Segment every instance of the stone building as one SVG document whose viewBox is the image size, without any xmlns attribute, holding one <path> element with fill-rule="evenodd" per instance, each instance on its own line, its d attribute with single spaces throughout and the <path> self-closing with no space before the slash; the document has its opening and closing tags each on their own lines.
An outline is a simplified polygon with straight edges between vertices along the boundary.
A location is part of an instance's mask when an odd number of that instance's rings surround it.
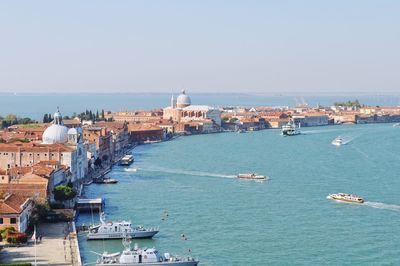
<svg viewBox="0 0 400 266">
<path fill-rule="evenodd" d="M 179 123 L 184 122 L 190 122 L 210 120 L 213 122 L 214 126 L 212 131 L 219 131 L 221 128 L 221 111 L 217 108 L 212 107 L 204 105 L 191 105 L 191 101 L 190 97 L 186 94 L 185 90 L 182 90 L 181 94 L 177 97 L 176 102 L 174 96 L 171 97 L 171 105 L 163 109 L 163 119 Z"/>
<path fill-rule="evenodd" d="M 42 143 L 34 142 L 25 143 L 21 142 L 0 143 L 0 169 L 8 169 L 23 166 L 32 166 L 42 161 L 57 161 L 61 165 L 65 165 L 69 167 L 72 175 L 72 181 L 73 181 L 83 178 L 87 172 L 87 157 L 82 135 L 82 130 L 79 128 L 73 128 L 69 129 L 63 125 L 62 116 L 58 110 L 54 115 L 54 120 L 51 125 L 43 132 Z"/>
</svg>

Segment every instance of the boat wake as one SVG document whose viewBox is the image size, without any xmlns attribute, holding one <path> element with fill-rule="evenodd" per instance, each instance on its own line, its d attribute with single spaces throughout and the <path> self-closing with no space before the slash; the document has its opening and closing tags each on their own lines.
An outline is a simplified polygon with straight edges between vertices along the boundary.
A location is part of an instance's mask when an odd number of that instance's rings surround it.
<svg viewBox="0 0 400 266">
<path fill-rule="evenodd" d="M 367 202 L 369 201 L 363 203 L 365 204 L 362 205 L 368 206 L 373 208 L 389 210 L 400 212 L 400 205 L 388 204 L 377 202 Z"/>
<path fill-rule="evenodd" d="M 141 169 L 144 171 L 158 172 L 162 172 L 172 174 L 188 175 L 193 176 L 202 176 L 211 177 L 230 178 L 236 178 L 236 176 L 232 175 L 228 175 L 215 173 L 196 171 L 192 171 L 176 169 L 156 168 L 153 169 Z"/>
<path fill-rule="evenodd" d="M 138 168 L 125 168 L 124 171 L 129 172 L 137 172 Z"/>
</svg>

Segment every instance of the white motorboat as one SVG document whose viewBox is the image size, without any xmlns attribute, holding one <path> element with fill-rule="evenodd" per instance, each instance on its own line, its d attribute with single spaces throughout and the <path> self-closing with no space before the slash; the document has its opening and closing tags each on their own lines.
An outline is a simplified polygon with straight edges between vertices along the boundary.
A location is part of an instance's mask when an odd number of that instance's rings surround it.
<svg viewBox="0 0 400 266">
<path fill-rule="evenodd" d="M 338 136 L 338 137 L 334 139 L 331 143 L 333 144 L 331 145 L 340 146 L 346 144 L 343 139 L 342 137 Z"/>
<path fill-rule="evenodd" d="M 127 236 L 134 238 L 151 238 L 159 232 L 158 229 L 150 228 L 145 228 L 142 226 L 132 227 L 131 222 L 129 221 L 118 221 L 114 222 L 105 220 L 105 214 L 101 212 L 100 219 L 100 224 L 89 227 L 89 231 L 87 235 L 87 240 L 104 239 L 121 239 Z"/>
<path fill-rule="evenodd" d="M 266 176 L 262 175 L 258 175 L 254 173 L 246 173 L 244 174 L 239 174 L 238 173 L 237 178 L 241 179 L 252 180 L 264 181 L 268 179 L 270 179 Z"/>
<path fill-rule="evenodd" d="M 131 248 L 130 241 L 123 239 L 124 251 L 111 254 L 105 252 L 102 254 L 97 254 L 101 257 L 96 261 L 96 266 L 107 266 L 111 265 L 118 266 L 136 266 L 145 265 L 158 266 L 162 265 L 175 266 L 197 266 L 199 262 L 192 257 L 187 257 L 183 258 L 166 253 L 165 252 L 163 256 L 156 248 L 145 248 L 141 249 L 135 244 L 134 248 Z"/>
</svg>

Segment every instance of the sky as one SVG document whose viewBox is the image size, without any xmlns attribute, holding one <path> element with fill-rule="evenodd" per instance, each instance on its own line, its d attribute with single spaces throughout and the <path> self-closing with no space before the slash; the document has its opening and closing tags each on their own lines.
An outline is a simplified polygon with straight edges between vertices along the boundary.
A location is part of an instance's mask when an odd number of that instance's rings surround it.
<svg viewBox="0 0 400 266">
<path fill-rule="evenodd" d="M 0 1 L 0 92 L 28 92 L 32 93 L 87 92 L 105 93 L 122 92 L 166 92 L 177 91 L 183 88 L 193 93 L 249 93 L 273 95 L 306 94 L 322 95 L 327 94 L 400 94 L 400 1 L 375 0 L 287 1 L 255 1 L 251 0 L 235 1 L 146 0 L 140 1 L 11 1 Z"/>
</svg>

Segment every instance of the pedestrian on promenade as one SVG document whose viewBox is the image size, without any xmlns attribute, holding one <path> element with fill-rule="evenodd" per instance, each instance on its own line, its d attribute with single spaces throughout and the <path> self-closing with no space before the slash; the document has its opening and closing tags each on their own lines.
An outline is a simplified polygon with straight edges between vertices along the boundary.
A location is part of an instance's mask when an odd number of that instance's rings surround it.
<svg viewBox="0 0 400 266">
<path fill-rule="evenodd" d="M 40 234 L 39 237 L 39 242 L 43 241 L 42 240 L 42 234 Z"/>
</svg>

